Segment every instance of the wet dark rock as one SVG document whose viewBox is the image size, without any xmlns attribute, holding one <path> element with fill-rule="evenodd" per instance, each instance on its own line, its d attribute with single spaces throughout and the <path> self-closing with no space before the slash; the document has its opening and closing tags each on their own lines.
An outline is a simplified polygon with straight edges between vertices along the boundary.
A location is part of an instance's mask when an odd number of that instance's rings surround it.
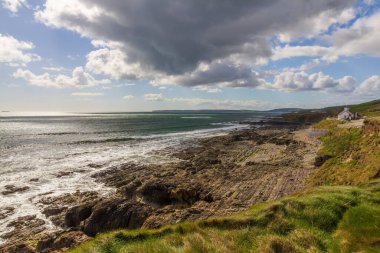
<svg viewBox="0 0 380 253">
<path fill-rule="evenodd" d="M 69 176 L 73 174 L 75 172 L 69 171 L 62 171 L 56 174 L 57 179 L 58 178 L 66 176 Z"/>
<path fill-rule="evenodd" d="M 91 215 L 93 206 L 94 206 L 94 203 L 89 203 L 82 205 L 73 207 L 68 210 L 65 216 L 65 218 L 64 223 L 65 227 L 75 227 L 79 226 L 81 222 L 88 218 Z"/>
<path fill-rule="evenodd" d="M 94 168 L 100 168 L 104 165 L 99 164 L 91 163 L 87 165 L 89 166 L 87 167 Z"/>
<path fill-rule="evenodd" d="M 65 227 L 65 221 L 66 213 L 71 207 L 76 206 L 85 205 L 88 203 L 94 203 L 101 200 L 100 199 L 97 192 L 78 192 L 80 191 L 70 194 L 66 194 L 59 196 L 50 196 L 40 199 L 39 203 L 40 203 L 46 206 L 42 212 L 52 221 L 54 225 L 61 227 Z"/>
<path fill-rule="evenodd" d="M 72 172 L 79 173 L 84 173 L 89 170 L 83 169 L 77 169 Z"/>
<path fill-rule="evenodd" d="M 6 190 L 1 193 L 4 195 L 9 195 L 15 193 L 24 192 L 30 189 L 30 187 L 26 186 L 22 187 L 18 187 L 14 185 L 6 185 L 5 188 Z"/>
<path fill-rule="evenodd" d="M 56 215 L 62 213 L 65 209 L 64 207 L 60 207 L 52 206 L 54 207 L 49 207 L 44 209 L 42 212 L 42 213 L 48 217 Z"/>
<path fill-rule="evenodd" d="M 84 221 L 83 226 L 83 230 L 87 235 L 92 236 L 96 235 L 97 233 L 111 230 L 121 228 L 133 229 L 141 227 L 144 222 L 151 212 L 153 210 L 146 205 L 139 203 L 127 201 L 123 199 L 114 199 L 101 202 L 94 206 L 90 217 Z"/>
<path fill-rule="evenodd" d="M 3 207 L 5 208 L 1 208 L 0 211 L 0 220 L 4 219 L 11 215 L 15 212 L 15 208 L 13 207 Z"/>
<path fill-rule="evenodd" d="M 33 178 L 28 181 L 32 182 L 38 182 L 39 180 L 39 178 Z"/>
<path fill-rule="evenodd" d="M 149 182 L 142 186 L 141 193 L 143 198 L 145 202 L 151 203 L 159 206 L 163 206 L 171 204 L 172 201 L 170 196 L 171 192 L 171 186 L 156 182 Z"/>
<path fill-rule="evenodd" d="M 142 182 L 138 180 L 136 181 L 134 181 L 124 186 L 122 186 L 118 189 L 118 193 L 129 198 L 132 198 L 135 194 L 136 190 L 142 185 Z"/>
<path fill-rule="evenodd" d="M 201 200 L 208 202 L 212 202 L 213 199 L 210 193 L 204 190 L 202 186 L 198 184 L 194 184 L 190 185 L 189 184 L 179 185 L 172 184 L 166 183 L 166 184 L 158 182 L 148 182 L 141 188 L 140 193 L 144 201 L 154 207 L 163 207 L 169 205 L 173 205 L 177 207 L 188 207 Z"/>
<path fill-rule="evenodd" d="M 211 194 L 204 190 L 199 186 L 195 186 L 191 187 L 189 186 L 185 188 L 177 188 L 171 191 L 171 193 L 170 197 L 174 205 L 185 206 L 189 207 L 193 205 L 195 203 L 202 200 L 203 201 L 210 203 L 214 200 Z"/>
</svg>

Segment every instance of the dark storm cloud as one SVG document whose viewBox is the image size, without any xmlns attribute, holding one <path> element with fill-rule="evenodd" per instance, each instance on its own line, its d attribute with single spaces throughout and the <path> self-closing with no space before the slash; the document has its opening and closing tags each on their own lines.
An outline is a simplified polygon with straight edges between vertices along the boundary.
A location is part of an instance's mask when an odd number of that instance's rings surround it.
<svg viewBox="0 0 380 253">
<path fill-rule="evenodd" d="M 352 5 L 355 0 L 250 0 L 109 0 L 74 0 L 86 5 L 81 9 L 59 8 L 55 8 L 55 1 L 49 0 L 44 8 L 35 15 L 48 25 L 74 30 L 87 37 L 120 43 L 120 49 L 127 57 L 127 64 L 139 64 L 142 69 L 149 69 L 164 75 L 179 75 L 190 74 L 183 77 L 184 85 L 194 85 L 228 81 L 235 77 L 237 81 L 246 76 L 249 82 L 252 78 L 252 73 L 248 69 L 253 67 L 256 59 L 269 57 L 271 53 L 271 47 L 270 40 L 272 36 L 281 33 L 288 33 L 295 36 L 307 34 L 314 29 L 312 19 L 327 10 L 338 12 Z M 236 66 L 215 66 L 213 71 L 218 73 L 218 81 L 213 73 L 196 72 L 192 75 L 197 80 L 189 80 L 191 72 L 196 70 L 200 63 L 212 64 L 218 60 L 225 62 L 235 61 Z M 91 10 L 95 14 L 88 14 Z"/>
</svg>

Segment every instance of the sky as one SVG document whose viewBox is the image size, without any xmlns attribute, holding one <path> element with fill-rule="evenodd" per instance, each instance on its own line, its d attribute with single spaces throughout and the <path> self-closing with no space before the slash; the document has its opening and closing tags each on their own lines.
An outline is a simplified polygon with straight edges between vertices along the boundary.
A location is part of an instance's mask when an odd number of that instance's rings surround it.
<svg viewBox="0 0 380 253">
<path fill-rule="evenodd" d="M 311 108 L 357 103 L 380 98 L 380 0 L 270 0 L 106 0 L 0 0 L 0 111 L 51 111 L 74 112 L 141 111 L 169 109 L 242 109 L 263 110 L 288 107 Z"/>
</svg>

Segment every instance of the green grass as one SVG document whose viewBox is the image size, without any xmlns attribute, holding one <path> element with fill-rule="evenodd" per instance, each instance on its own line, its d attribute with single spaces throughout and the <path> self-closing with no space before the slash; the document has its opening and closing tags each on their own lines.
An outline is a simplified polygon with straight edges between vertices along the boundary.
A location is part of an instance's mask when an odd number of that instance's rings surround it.
<svg viewBox="0 0 380 253">
<path fill-rule="evenodd" d="M 285 121 L 300 123 L 307 123 L 305 124 L 316 123 L 321 121 L 327 117 L 337 117 L 338 113 L 342 111 L 345 106 L 338 106 L 334 107 L 329 107 L 318 110 L 303 110 L 299 112 L 295 113 L 290 113 L 283 115 L 284 122 Z M 380 116 L 380 100 L 375 100 L 365 103 L 352 105 L 348 105 L 351 112 L 356 112 L 363 115 L 370 117 Z"/>
<path fill-rule="evenodd" d="M 313 126 L 316 128 L 323 129 L 327 129 L 328 133 L 321 138 L 324 147 L 318 152 L 322 155 L 327 155 L 332 157 L 323 164 L 312 176 L 309 180 L 311 185 L 356 185 L 368 182 L 377 175 L 380 169 L 380 140 L 378 134 L 371 134 L 363 133 L 362 129 L 356 128 L 339 128 L 338 126 L 341 122 L 334 120 L 324 120 Z"/>
<path fill-rule="evenodd" d="M 284 198 L 277 201 L 260 204 L 238 215 L 227 217 L 217 218 L 168 226 L 155 230 L 136 230 L 132 231 L 122 230 L 102 234 L 69 252 L 76 253 L 152 252 L 308 252 L 352 252 L 356 251 L 367 252 L 378 252 L 380 248 L 380 209 L 378 204 L 380 200 L 380 181 L 375 181 L 364 186 L 350 187 L 339 186 L 333 187 L 319 187 L 298 195 Z"/>
<path fill-rule="evenodd" d="M 364 114 L 371 117 L 376 116 L 380 116 L 380 100 L 375 100 L 369 102 L 350 106 L 350 109 L 354 112 L 356 112 Z"/>
<path fill-rule="evenodd" d="M 349 105 L 348 106 L 352 112 L 357 112 L 364 115 L 369 116 L 380 116 L 380 100 L 376 100 L 368 102 L 359 104 Z M 336 115 L 338 113 L 342 110 L 344 106 L 338 106 L 336 107 L 332 107 L 324 108 L 324 110 L 330 114 Z"/>
<path fill-rule="evenodd" d="M 379 252 L 380 242 L 380 234 L 378 229 L 380 228 L 380 205 L 375 205 L 362 204 L 347 211 L 339 225 L 337 230 L 335 234 L 335 238 L 339 241 L 339 243 L 334 251 L 340 252 L 338 251 L 340 250 L 344 252 L 357 252 L 361 251 L 370 252 Z"/>
</svg>

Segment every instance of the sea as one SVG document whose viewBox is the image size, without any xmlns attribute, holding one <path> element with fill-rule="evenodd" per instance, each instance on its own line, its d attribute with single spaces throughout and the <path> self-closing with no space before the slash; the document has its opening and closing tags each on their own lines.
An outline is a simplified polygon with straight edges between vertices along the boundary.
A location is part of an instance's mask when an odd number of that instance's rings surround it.
<svg viewBox="0 0 380 253">
<path fill-rule="evenodd" d="M 108 194 L 114 190 L 96 182 L 91 176 L 96 173 L 109 168 L 131 162 L 136 163 L 161 163 L 173 160 L 170 154 L 189 145 L 193 145 L 198 139 L 216 135 L 225 134 L 233 130 L 248 127 L 248 125 L 239 123 L 246 121 L 257 122 L 269 117 L 276 117 L 277 113 L 245 111 L 241 112 L 154 112 L 132 113 L 93 113 L 89 114 L 77 113 L 16 113 L 6 112 L 0 113 L 0 235 L 13 230 L 8 225 L 11 221 L 26 215 L 35 215 L 39 218 L 46 220 L 48 226 L 54 227 L 42 213 L 43 207 L 39 202 L 42 197 L 53 196 L 80 191 L 96 191 L 102 194 Z M 9 186 L 26 187 L 27 190 L 10 194 L 3 194 Z M 4 215 L 11 206 L 15 211 L 10 216 Z"/>
</svg>

